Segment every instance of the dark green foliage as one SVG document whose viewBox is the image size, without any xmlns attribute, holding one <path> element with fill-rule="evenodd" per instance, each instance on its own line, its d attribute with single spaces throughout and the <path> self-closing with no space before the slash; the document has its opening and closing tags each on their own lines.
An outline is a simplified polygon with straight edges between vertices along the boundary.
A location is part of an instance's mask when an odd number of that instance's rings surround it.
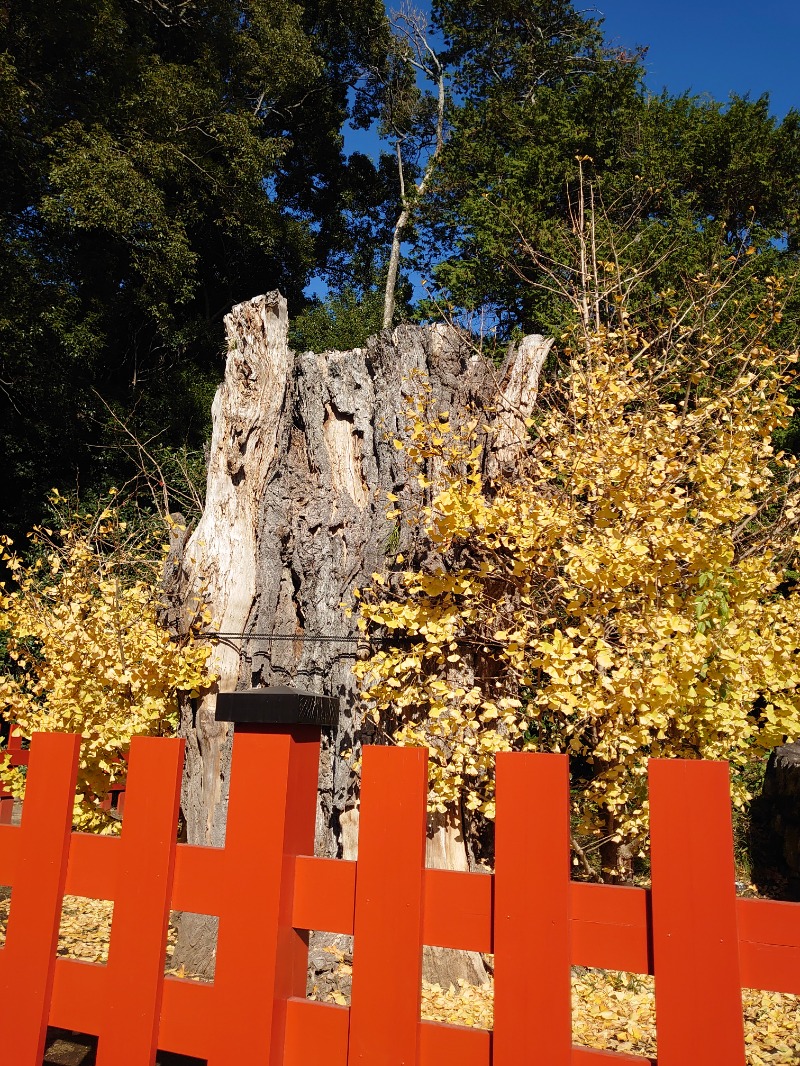
<svg viewBox="0 0 800 1066">
<path fill-rule="evenodd" d="M 386 20 L 380 0 L 292 3 L 287 0 L 217 0 L 163 4 L 156 0 L 61 0 L 57 5 L 10 0 L 0 6 L 0 446 L 4 457 L 0 486 L 0 528 L 27 526 L 36 518 L 47 488 L 116 480 L 126 472 L 109 446 L 107 403 L 144 440 L 158 434 L 159 447 L 198 446 L 207 432 L 209 398 L 222 371 L 222 317 L 236 301 L 280 287 L 296 308 L 310 276 L 356 248 L 357 238 L 343 221 L 348 211 L 361 211 L 363 165 L 349 169 L 342 153 L 341 127 L 348 114 L 348 87 L 366 61 L 386 48 Z"/>
<path fill-rule="evenodd" d="M 368 337 L 379 332 L 382 327 L 383 303 L 383 292 L 375 288 L 360 296 L 353 288 L 347 287 L 307 308 L 292 320 L 289 339 L 291 346 L 297 351 L 322 352 L 328 350 L 347 351 L 364 345 Z"/>
<path fill-rule="evenodd" d="M 725 105 L 688 96 L 651 98 L 643 88 L 642 57 L 605 48 L 600 23 L 560 0 L 438 0 L 433 14 L 447 42 L 453 97 L 449 114 L 450 136 L 426 205 L 417 265 L 435 282 L 439 297 L 460 312 L 482 309 L 495 317 L 503 334 L 515 327 L 557 334 L 573 311 L 562 293 L 576 283 L 557 265 L 572 262 L 583 185 L 585 217 L 593 219 L 598 258 L 618 262 L 626 275 L 645 274 L 636 299 L 649 304 L 722 258 L 744 263 L 748 255 L 758 255 L 758 270 L 749 265 L 751 279 L 792 270 L 798 250 L 800 151 L 800 118 L 794 110 L 779 124 L 769 113 L 768 99 L 732 99 Z M 797 325 L 786 315 L 784 330 Z"/>
<path fill-rule="evenodd" d="M 223 315 L 238 301 L 277 287 L 289 298 L 294 347 L 318 350 L 357 346 L 380 326 L 380 282 L 401 197 L 395 157 L 343 156 L 342 125 L 379 123 L 385 136 L 402 140 L 408 190 L 430 157 L 432 96 L 415 78 L 402 37 L 392 38 L 380 0 L 216 0 L 199 7 L 195 0 L 70 0 L 36 5 L 30 0 L 0 0 L 0 530 L 20 533 L 39 518 L 49 486 L 95 492 L 135 474 L 134 447 L 119 418 L 168 471 L 192 455 L 196 483 L 212 394 L 223 370 Z M 573 262 L 580 205 L 592 223 L 597 261 L 613 263 L 622 285 L 637 279 L 629 309 L 661 319 L 695 276 L 717 270 L 737 279 L 727 312 L 747 321 L 748 305 L 763 297 L 765 276 L 793 273 L 800 250 L 800 115 L 773 120 L 766 98 L 718 103 L 687 96 L 649 96 L 643 88 L 642 57 L 606 48 L 601 23 L 564 0 L 434 0 L 432 19 L 448 83 L 447 142 L 402 237 L 436 299 L 419 303 L 414 315 L 497 323 L 500 344 L 520 330 L 559 334 L 572 317 L 579 279 L 559 265 Z M 789 346 L 798 341 L 800 290 L 789 285 L 772 340 Z M 325 277 L 330 297 L 310 301 L 302 294 L 311 276 Z M 800 433 L 793 425 L 784 444 L 796 451 Z M 601 310 L 613 318 L 613 291 Z"/>
</svg>

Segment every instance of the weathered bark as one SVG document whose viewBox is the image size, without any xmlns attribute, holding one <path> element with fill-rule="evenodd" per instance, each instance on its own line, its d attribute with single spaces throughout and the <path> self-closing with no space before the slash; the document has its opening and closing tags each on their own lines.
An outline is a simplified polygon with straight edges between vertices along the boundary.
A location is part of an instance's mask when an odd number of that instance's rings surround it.
<svg viewBox="0 0 800 1066">
<path fill-rule="evenodd" d="M 800 743 L 791 743 L 776 748 L 771 752 L 767 766 L 761 795 L 753 800 L 751 807 L 751 852 L 754 882 L 763 893 L 792 901 L 800 900 Z"/>
<path fill-rule="evenodd" d="M 486 422 L 529 414 L 542 361 L 541 344 L 522 344 L 498 373 L 459 331 L 446 327 L 401 326 L 370 339 L 365 348 L 349 352 L 293 353 L 288 349 L 286 301 L 276 291 L 235 307 L 226 318 L 229 347 L 225 377 L 215 399 L 206 506 L 177 566 L 172 564 L 168 593 L 173 601 L 190 605 L 193 597 L 204 596 L 220 636 L 212 660 L 220 691 L 288 682 L 341 698 L 341 725 L 323 737 L 316 842 L 318 854 L 331 856 L 355 849 L 357 790 L 352 767 L 364 730 L 351 668 L 357 645 L 356 620 L 347 617 L 342 604 L 377 571 L 385 571 L 400 550 L 412 566 L 424 549 L 409 519 L 386 520 L 386 492 L 396 493 L 403 516 L 418 514 L 423 492 L 392 440 L 405 436 L 407 402 L 424 377 L 454 422 L 469 409 L 482 413 Z M 230 761 L 230 729 L 214 720 L 216 689 L 183 709 L 180 729 L 187 742 L 187 766 L 182 801 L 189 843 L 223 844 Z M 198 972 L 209 970 L 212 947 L 187 919 L 178 961 Z M 503 462 L 513 460 L 513 443 L 503 437 Z"/>
</svg>

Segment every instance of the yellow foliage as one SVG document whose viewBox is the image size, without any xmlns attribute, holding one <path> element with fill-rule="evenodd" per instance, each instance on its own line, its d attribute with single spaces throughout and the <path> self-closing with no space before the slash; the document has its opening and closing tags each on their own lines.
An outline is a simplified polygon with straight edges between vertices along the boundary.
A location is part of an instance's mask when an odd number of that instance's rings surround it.
<svg viewBox="0 0 800 1066">
<path fill-rule="evenodd" d="M 177 642 L 159 623 L 159 538 L 154 534 L 130 535 L 113 499 L 95 515 L 73 515 L 57 534 L 39 527 L 31 536 L 38 554 L 28 565 L 15 555 L 7 538 L 0 539 L 0 557 L 15 579 L 13 589 L 0 584 L 0 633 L 6 636 L 7 667 L 0 675 L 0 713 L 27 738 L 35 731 L 77 732 L 83 736 L 75 813 L 76 825 L 87 830 L 106 827 L 108 818 L 98 807 L 110 784 L 125 776 L 123 757 L 133 735 L 160 735 L 174 732 L 177 722 L 177 693 L 197 694 L 212 681 L 205 669 L 211 646 L 196 641 L 202 616 L 187 638 Z M 24 794 L 25 768 L 10 768 L 7 756 L 0 764 L 0 775 L 15 795 Z"/>
<path fill-rule="evenodd" d="M 581 792 L 582 831 L 642 845 L 646 832 L 646 764 L 649 756 L 729 759 L 735 765 L 800 733 L 798 633 L 800 629 L 800 597 L 793 572 L 800 510 L 794 458 L 777 453 L 772 440 L 791 415 L 785 389 L 795 356 L 775 352 L 753 333 L 737 346 L 711 334 L 684 340 L 676 330 L 654 339 L 625 319 L 625 331 L 601 330 L 569 341 L 560 371 L 546 382 L 514 475 L 486 485 L 481 474 L 481 436 L 475 421 L 457 429 L 428 409 L 426 394 L 412 406 L 404 447 L 412 466 L 439 474 L 422 521 L 438 564 L 361 592 L 361 629 L 406 638 L 395 647 L 386 645 L 355 668 L 376 717 L 398 744 L 429 747 L 431 807 L 445 813 L 459 803 L 494 816 L 493 763 L 497 752 L 520 749 L 570 752 Z M 746 799 L 743 786 L 735 787 L 736 802 Z"/>
</svg>

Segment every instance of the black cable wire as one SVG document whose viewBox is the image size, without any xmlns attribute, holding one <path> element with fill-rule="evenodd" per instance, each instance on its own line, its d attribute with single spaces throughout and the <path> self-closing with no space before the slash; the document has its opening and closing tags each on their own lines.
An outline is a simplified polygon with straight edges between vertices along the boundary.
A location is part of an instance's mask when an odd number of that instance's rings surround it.
<svg viewBox="0 0 800 1066">
<path fill-rule="evenodd" d="M 242 633 L 217 631 L 208 631 L 199 635 L 201 638 L 218 639 L 224 641 L 256 641 L 265 643 L 278 642 L 292 642 L 296 641 L 329 644 L 362 645 L 393 645 L 398 646 L 421 641 L 422 638 L 409 636 L 385 637 L 364 636 L 360 637 L 299 633 L 295 634 Z"/>
<path fill-rule="evenodd" d="M 355 643 L 374 641 L 381 641 L 392 638 L 377 638 L 338 636 L 301 633 L 293 634 L 247 633 L 239 632 L 207 631 L 201 636 L 223 639 L 252 639 L 297 641 L 295 640 L 326 642 Z"/>
<path fill-rule="evenodd" d="M 252 633 L 217 631 L 205 631 L 199 637 L 227 640 L 260 640 L 265 642 L 280 641 L 296 641 L 325 643 L 405 645 L 411 643 L 424 643 L 425 639 L 423 635 L 409 635 L 388 637 L 368 636 L 337 636 L 321 634 L 303 633 L 290 634 L 286 633 L 273 634 L 256 632 Z M 486 645 L 498 646 L 502 643 L 493 638 L 456 638 L 451 643 L 466 647 L 474 647 Z"/>
</svg>

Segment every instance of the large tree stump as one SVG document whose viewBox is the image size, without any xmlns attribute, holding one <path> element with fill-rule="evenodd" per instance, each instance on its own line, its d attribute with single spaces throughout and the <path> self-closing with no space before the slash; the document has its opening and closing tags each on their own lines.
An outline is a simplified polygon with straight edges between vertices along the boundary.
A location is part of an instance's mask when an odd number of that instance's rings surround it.
<svg viewBox="0 0 800 1066">
<path fill-rule="evenodd" d="M 206 506 L 177 566 L 173 557 L 167 591 L 170 599 L 189 610 L 194 596 L 205 598 L 220 636 L 212 660 L 220 690 L 289 683 L 339 697 L 342 710 L 340 726 L 323 737 L 316 839 L 317 854 L 333 856 L 352 850 L 356 829 L 357 783 L 352 769 L 365 728 L 351 668 L 359 644 L 355 618 L 344 613 L 354 589 L 369 584 L 372 572 L 387 572 L 402 551 L 406 566 L 418 563 L 426 547 L 412 521 L 427 497 L 392 441 L 405 437 L 408 401 L 426 380 L 442 410 L 450 410 L 452 422 L 475 412 L 496 429 L 487 436 L 487 470 L 513 462 L 515 434 L 524 434 L 524 420 L 535 403 L 539 372 L 552 341 L 527 337 L 499 370 L 480 354 L 469 337 L 453 327 L 404 325 L 371 338 L 365 347 L 348 352 L 293 353 L 287 345 L 288 318 L 285 299 L 276 291 L 236 306 L 225 319 L 229 346 L 225 377 L 215 397 Z M 216 690 L 182 709 L 180 730 L 188 745 L 182 805 L 190 844 L 223 844 L 230 761 L 230 728 L 214 720 Z M 205 924 L 186 922 L 179 947 L 180 961 L 193 971 L 208 971 L 211 954 Z M 399 497 L 400 523 L 386 518 L 388 491 Z"/>
</svg>

